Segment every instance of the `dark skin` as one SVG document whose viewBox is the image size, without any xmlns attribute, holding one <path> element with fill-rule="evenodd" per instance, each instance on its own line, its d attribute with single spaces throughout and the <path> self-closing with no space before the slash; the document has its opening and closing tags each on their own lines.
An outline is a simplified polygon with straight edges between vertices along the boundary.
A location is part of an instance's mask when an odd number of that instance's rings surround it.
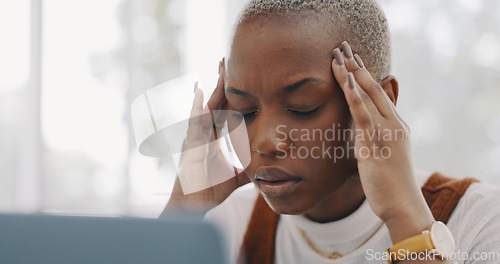
<svg viewBox="0 0 500 264">
<path fill-rule="evenodd" d="M 227 66 L 225 82 L 225 92 L 229 109 L 241 112 L 245 117 L 252 153 L 251 164 L 245 171 L 250 180 L 257 184 L 254 174 L 259 166 L 274 165 L 301 178 L 299 185 L 293 192 L 283 197 L 264 197 L 275 212 L 282 214 L 304 214 L 313 221 L 326 222 L 340 219 L 352 213 L 364 201 L 364 194 L 359 180 L 356 176 L 357 172 L 356 160 L 353 156 L 333 162 L 329 157 L 316 159 L 310 155 L 305 158 L 292 158 L 290 154 L 284 159 L 280 158 L 280 135 L 277 131 L 288 133 L 293 129 L 319 129 L 323 131 L 339 124 L 341 129 L 350 127 L 349 109 L 343 94 L 331 71 L 332 54 L 324 51 L 333 51 L 332 44 L 337 46 L 340 42 L 332 43 L 332 35 L 311 31 L 309 26 L 297 27 L 296 21 L 281 18 L 280 23 L 264 20 L 260 23 L 248 23 L 240 26 L 235 36 Z M 321 141 L 317 138 L 314 140 L 281 142 L 310 150 L 317 146 L 321 146 Z M 306 81 L 290 93 L 282 88 L 301 82 L 305 79 L 315 79 L 310 81 Z M 345 142 L 326 141 L 327 146 L 332 149 L 345 146 Z M 295 28 L 292 32 L 283 30 L 284 23 Z M 282 129 L 277 129 L 278 124 L 286 127 Z"/>
<path fill-rule="evenodd" d="M 292 192 L 282 196 L 264 197 L 273 210 L 281 214 L 303 214 L 315 222 L 331 222 L 348 216 L 366 199 L 374 212 L 387 225 L 393 244 L 428 229 L 434 220 L 415 180 L 409 140 L 355 140 L 355 156 L 334 161 L 328 159 L 277 157 L 292 146 L 310 149 L 323 143 L 318 140 L 282 140 L 276 126 L 285 125 L 280 131 L 288 132 L 295 128 L 318 129 L 325 130 L 335 124 L 340 124 L 340 129 L 350 127 L 350 119 L 356 128 L 373 131 L 380 127 L 390 131 L 402 130 L 409 139 L 409 128 L 397 113 L 395 106 L 398 94 L 398 83 L 392 75 L 380 80 L 375 80 L 367 69 L 352 56 L 357 50 L 342 42 L 346 38 L 332 31 L 326 31 L 324 25 L 325 18 L 274 16 L 270 18 L 260 17 L 241 25 L 236 32 L 227 63 L 220 63 L 220 76 L 217 87 L 211 97 L 206 108 L 202 109 L 203 94 L 197 88 L 192 116 L 215 109 L 237 110 L 244 115 L 251 149 L 251 162 L 247 168 L 225 182 L 193 194 L 183 194 L 178 180 L 164 212 L 176 209 L 206 211 L 221 203 L 237 188 L 251 181 L 260 187 L 254 176 L 258 168 L 264 166 L 278 167 L 299 178 L 298 186 Z M 184 157 L 184 162 L 187 176 L 195 173 L 201 177 L 207 173 L 225 171 L 233 169 L 221 159 L 220 150 L 209 148 L 191 157 Z M 385 147 L 393 153 L 387 158 L 378 158 L 373 151 L 361 156 L 360 149 L 369 146 Z M 195 128 L 203 124 L 190 124 L 187 143 L 202 138 Z M 349 142 L 325 141 L 330 147 L 343 146 Z M 442 260 L 418 263 L 443 263 Z M 205 154 L 206 159 L 198 159 Z"/>
</svg>

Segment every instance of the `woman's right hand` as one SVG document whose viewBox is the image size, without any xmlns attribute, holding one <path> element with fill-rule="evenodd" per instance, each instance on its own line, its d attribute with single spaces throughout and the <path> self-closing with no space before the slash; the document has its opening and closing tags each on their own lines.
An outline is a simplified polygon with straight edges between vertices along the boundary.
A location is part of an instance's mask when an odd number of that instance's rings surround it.
<svg viewBox="0 0 500 264">
<path fill-rule="evenodd" d="M 203 91 L 195 86 L 195 94 L 188 129 L 187 137 L 180 160 L 178 173 L 170 199 L 162 214 L 177 210 L 190 211 L 205 212 L 218 205 L 224 201 L 235 189 L 250 182 L 247 176 L 241 171 L 232 166 L 225 158 L 215 137 L 219 137 L 221 126 L 225 121 L 224 115 L 214 116 L 214 110 L 222 110 L 227 104 L 224 91 L 224 84 L 225 64 L 223 59 L 219 65 L 219 77 L 217 86 L 212 95 L 205 108 L 203 108 Z M 209 188 L 198 191 L 192 193 L 186 192 L 186 186 L 191 183 L 200 186 L 205 186 Z M 229 179 L 214 186 L 210 183 L 211 179 L 220 178 L 221 175 L 225 176 L 232 175 Z"/>
</svg>

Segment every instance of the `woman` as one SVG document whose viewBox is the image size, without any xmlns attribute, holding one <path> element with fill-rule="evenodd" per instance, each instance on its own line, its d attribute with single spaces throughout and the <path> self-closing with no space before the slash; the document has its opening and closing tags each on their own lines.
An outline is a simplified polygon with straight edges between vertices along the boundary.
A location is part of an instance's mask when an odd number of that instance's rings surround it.
<svg viewBox="0 0 500 264">
<path fill-rule="evenodd" d="M 228 117 L 228 123 L 245 120 L 251 154 L 250 164 L 230 180 L 196 193 L 184 194 L 178 180 L 165 211 L 178 209 L 210 211 L 206 217 L 222 224 L 232 247 L 231 254 L 233 261 L 255 263 L 388 263 L 449 263 L 452 259 L 460 263 L 469 263 L 449 254 L 456 249 L 469 253 L 499 250 L 500 241 L 498 237 L 500 212 L 491 199 L 500 197 L 498 189 L 468 180 L 452 181 L 437 174 L 418 176 L 413 167 L 408 128 L 395 109 L 399 92 L 398 81 L 390 73 L 390 40 L 385 16 L 376 3 L 370 0 L 308 1 L 254 1 L 246 6 L 236 27 L 229 56 L 219 64 L 220 74 L 218 84 L 207 106 L 209 110 L 226 109 L 242 113 Z M 225 162 L 219 150 L 211 149 L 184 156 L 180 174 L 200 176 L 233 170 Z M 188 145 L 200 140 L 203 123 L 201 119 L 191 119 L 187 141 Z M 203 114 L 201 90 L 196 89 L 192 117 Z M 423 247 L 428 236 L 419 236 L 424 230 L 443 236 L 443 245 L 433 236 L 431 246 Z M 251 190 L 233 191 L 249 182 L 253 182 L 260 192 Z M 418 253 L 442 250 L 431 258 Z M 438 219 L 447 223 L 448 228 L 436 224 Z M 476 215 L 482 215 L 482 224 L 475 221 Z M 414 255 L 420 256 L 415 260 L 408 259 Z M 447 236 L 449 228 L 453 236 Z M 337 135 L 328 137 L 329 132 Z"/>
</svg>

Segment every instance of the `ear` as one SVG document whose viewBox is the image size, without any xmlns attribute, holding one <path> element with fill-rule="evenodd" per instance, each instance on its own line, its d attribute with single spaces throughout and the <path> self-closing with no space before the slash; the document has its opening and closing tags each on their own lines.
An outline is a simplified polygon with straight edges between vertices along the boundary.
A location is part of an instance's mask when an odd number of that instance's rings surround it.
<svg viewBox="0 0 500 264">
<path fill-rule="evenodd" d="M 389 75 L 383 79 L 380 84 L 383 89 L 395 106 L 397 102 L 399 91 L 399 87 L 397 79 L 392 75 Z"/>
</svg>

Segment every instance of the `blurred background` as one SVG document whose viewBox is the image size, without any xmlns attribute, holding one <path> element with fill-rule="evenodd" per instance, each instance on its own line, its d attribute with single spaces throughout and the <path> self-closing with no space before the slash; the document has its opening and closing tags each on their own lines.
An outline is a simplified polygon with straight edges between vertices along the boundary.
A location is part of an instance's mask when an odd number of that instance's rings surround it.
<svg viewBox="0 0 500 264">
<path fill-rule="evenodd" d="M 159 215 L 169 197 L 175 175 L 171 160 L 145 157 L 138 153 L 131 123 L 130 103 L 142 92 L 166 81 L 196 71 L 208 88 L 216 84 L 218 62 L 227 51 L 230 33 L 243 0 L 112 0 L 105 1 L 29 0 L 3 1 L 0 8 L 0 212 L 39 212 L 63 214 L 155 217 Z M 500 185 L 500 15 L 500 0 L 379 0 L 388 17 L 393 43 L 393 72 L 400 82 L 399 112 L 412 128 L 416 167 L 428 171 L 439 171 L 455 177 L 473 176 L 485 182 Z"/>
</svg>

